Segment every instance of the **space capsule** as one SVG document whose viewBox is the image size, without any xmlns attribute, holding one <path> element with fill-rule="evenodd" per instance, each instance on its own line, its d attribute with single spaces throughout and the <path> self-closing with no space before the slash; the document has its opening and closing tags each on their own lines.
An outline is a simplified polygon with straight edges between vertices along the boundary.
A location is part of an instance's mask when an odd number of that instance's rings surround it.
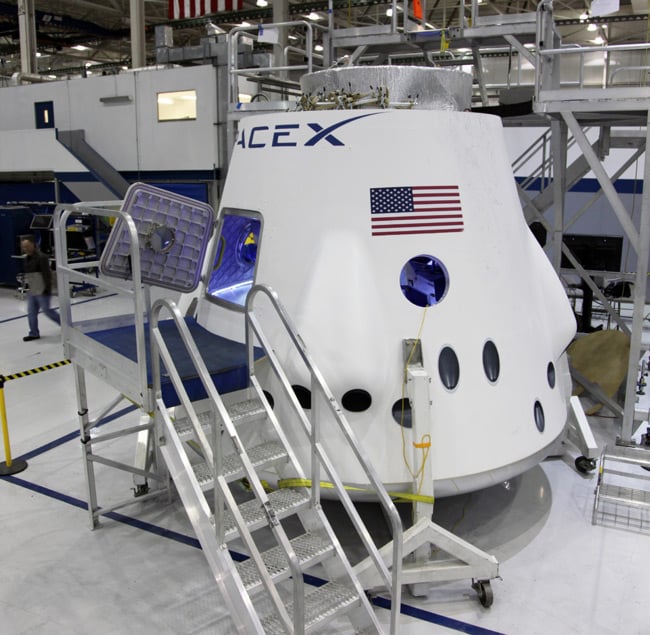
<svg viewBox="0 0 650 635">
<path fill-rule="evenodd" d="M 524 221 L 498 117 L 468 112 L 472 79 L 463 72 L 426 68 L 371 67 L 334 69 L 306 76 L 302 111 L 250 116 L 241 120 L 219 209 L 220 223 L 206 291 L 211 301 L 202 303 L 198 319 L 212 331 L 228 337 L 244 337 L 235 325 L 251 283 L 266 283 L 276 290 L 361 443 L 389 490 L 410 489 L 413 468 L 404 457 L 404 447 L 419 443 L 409 425 L 411 404 L 404 388 L 405 340 L 419 340 L 421 364 L 429 379 L 429 404 L 423 420 L 437 497 L 483 488 L 518 475 L 546 457 L 565 433 L 570 384 L 565 350 L 575 333 L 575 320 L 557 275 Z M 305 409 L 325 407 L 310 400 L 309 378 L 288 348 L 276 350 Z M 346 448 L 333 446 L 336 466 L 345 483 L 363 489 L 368 483 Z M 297 454 L 308 462 L 308 448 L 297 447 Z M 270 377 L 267 392 L 273 396 L 274 386 Z"/>
</svg>

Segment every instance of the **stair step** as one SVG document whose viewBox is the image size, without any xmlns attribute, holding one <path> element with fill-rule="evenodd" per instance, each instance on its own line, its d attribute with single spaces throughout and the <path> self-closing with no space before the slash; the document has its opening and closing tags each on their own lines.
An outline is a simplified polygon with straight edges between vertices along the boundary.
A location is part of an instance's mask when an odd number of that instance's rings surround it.
<svg viewBox="0 0 650 635">
<path fill-rule="evenodd" d="M 282 489 L 274 491 L 269 494 L 269 501 L 278 518 L 284 518 L 294 513 L 308 504 L 310 500 L 310 492 L 304 488 L 295 489 Z M 250 531 L 254 531 L 268 525 L 267 516 L 258 499 L 252 499 L 239 506 L 239 510 L 243 517 L 246 524 Z M 231 514 L 227 511 L 224 516 L 225 536 L 227 541 L 232 540 L 240 534 Z M 214 525 L 214 515 L 210 519 Z"/>
<path fill-rule="evenodd" d="M 266 417 L 266 410 L 260 399 L 256 397 L 227 405 L 227 409 L 232 421 L 236 425 L 244 421 L 257 420 Z"/>
<path fill-rule="evenodd" d="M 179 417 L 174 420 L 174 427 L 180 438 L 189 437 L 187 436 L 193 435 L 193 428 L 189 417 Z M 204 412 L 201 412 L 196 415 L 205 432 L 208 432 L 210 426 L 210 422 L 212 418 L 212 413 L 208 411 Z"/>
<path fill-rule="evenodd" d="M 305 596 L 305 631 L 308 632 L 318 625 L 331 618 L 355 607 L 360 603 L 360 598 L 354 589 L 335 582 L 329 582 L 324 585 L 310 590 Z M 281 622 L 277 615 L 273 614 L 262 619 L 262 624 L 267 635 L 284 635 L 285 631 Z M 293 614 L 293 601 L 287 605 L 288 614 Z"/>
<path fill-rule="evenodd" d="M 267 467 L 287 459 L 287 454 L 282 444 L 278 441 L 270 441 L 251 448 L 247 454 L 254 467 L 258 468 L 263 466 Z M 224 476 L 227 481 L 233 481 L 244 477 L 245 473 L 238 453 L 234 453 L 223 458 L 223 466 Z M 206 490 L 213 487 L 213 483 L 212 468 L 205 462 L 198 462 L 192 466 L 196 477 L 202 490 Z"/>
<path fill-rule="evenodd" d="M 290 540 L 290 542 L 301 566 L 306 567 L 313 566 L 335 551 L 330 542 L 315 534 L 307 533 Z M 261 554 L 272 581 L 277 582 L 290 576 L 289 564 L 284 549 L 279 545 Z M 262 586 L 260 574 L 253 560 L 250 559 L 236 564 L 239 574 L 248 592 L 253 593 Z"/>
<path fill-rule="evenodd" d="M 266 411 L 260 399 L 254 398 L 245 400 L 226 405 L 226 408 L 231 419 L 235 425 L 248 421 L 258 420 L 266 417 Z M 179 417 L 174 422 L 174 426 L 180 438 L 189 436 L 193 434 L 193 429 L 189 417 Z M 209 428 L 213 414 L 209 411 L 197 413 L 197 418 L 203 428 Z"/>
</svg>

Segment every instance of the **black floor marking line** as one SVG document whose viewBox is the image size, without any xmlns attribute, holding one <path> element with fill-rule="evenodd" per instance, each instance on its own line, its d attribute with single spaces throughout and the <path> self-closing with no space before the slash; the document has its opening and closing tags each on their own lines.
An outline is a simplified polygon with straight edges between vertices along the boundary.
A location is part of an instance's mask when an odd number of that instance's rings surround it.
<svg viewBox="0 0 650 635">
<path fill-rule="evenodd" d="M 112 293 L 107 295 L 90 298 L 76 302 L 71 303 L 71 306 L 75 306 L 89 302 L 94 301 L 100 300 L 112 297 L 118 295 L 117 293 Z M 20 315 L 0 320 L 0 324 L 6 323 L 17 320 L 27 318 L 27 313 Z M 58 311 L 59 307 L 52 307 Z"/>
<path fill-rule="evenodd" d="M 159 536 L 171 539 L 183 544 L 187 544 L 196 548 L 200 548 L 199 541 L 195 538 L 171 530 L 165 529 L 147 522 L 132 518 L 116 512 L 108 512 L 101 515 L 116 521 L 123 523 Z M 20 478 L 13 476 L 6 477 L 0 477 L 0 481 L 5 480 L 29 490 L 49 497 L 56 500 L 87 511 L 88 507 L 87 502 L 40 485 L 35 484 Z"/>
<path fill-rule="evenodd" d="M 467 623 L 453 618 L 449 618 L 439 614 L 402 603 L 400 613 L 406 615 L 425 621 L 437 624 L 453 630 L 471 635 L 506 635 L 503 633 Z M 390 609 L 390 600 L 382 597 L 371 598 L 372 604 L 383 608 Z"/>
<path fill-rule="evenodd" d="M 80 431 L 76 430 L 41 446 L 18 457 L 17 458 L 25 461 L 33 458 L 79 437 Z M 125 415 L 137 409 L 136 405 L 130 405 L 112 414 L 107 416 L 97 423 L 95 427 L 100 427 Z"/>
<path fill-rule="evenodd" d="M 436 624 L 469 635 L 504 635 L 504 634 L 425 610 L 402 603 L 400 613 L 428 623 Z M 109 512 L 101 515 L 111 519 L 159 536 L 196 548 L 201 549 L 201 545 L 196 538 L 115 512 Z M 85 501 L 30 482 L 18 477 L 9 475 L 0 478 L 0 482 L 4 480 L 29 490 L 87 511 L 88 507 Z M 381 597 L 371 598 L 371 603 L 380 608 L 390 610 L 391 603 L 389 599 Z M 324 585 L 327 581 L 317 577 L 306 574 L 304 578 L 306 583 L 316 587 Z M 231 556 L 237 561 L 247 560 L 248 556 L 230 551 Z"/>
<path fill-rule="evenodd" d="M 439 625 L 469 635 L 504 635 L 504 634 L 425 610 L 402 603 L 399 613 L 427 622 Z M 161 537 L 169 539 L 195 548 L 202 549 L 198 539 L 172 530 L 166 529 L 150 523 L 115 512 L 108 512 L 104 514 L 100 515 Z M 30 482 L 15 476 L 8 475 L 0 478 L 0 482 L 4 480 L 24 488 L 87 511 L 88 506 L 85 501 Z M 80 431 L 74 431 L 23 455 L 19 458 L 24 460 L 33 458 L 78 437 Z M 102 419 L 97 425 L 98 427 L 116 419 L 136 409 L 136 406 L 132 405 Z M 390 598 L 375 597 L 370 600 L 375 606 L 389 610 L 391 606 Z M 328 581 L 305 573 L 304 578 L 306 583 L 317 587 L 323 585 Z M 230 551 L 232 558 L 237 561 L 242 561 L 249 558 L 245 555 Z"/>
</svg>

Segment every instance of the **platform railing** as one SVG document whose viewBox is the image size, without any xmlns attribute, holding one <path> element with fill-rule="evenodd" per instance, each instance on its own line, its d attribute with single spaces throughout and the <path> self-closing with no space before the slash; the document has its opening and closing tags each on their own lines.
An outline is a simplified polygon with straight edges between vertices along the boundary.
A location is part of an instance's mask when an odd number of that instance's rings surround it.
<svg viewBox="0 0 650 635">
<path fill-rule="evenodd" d="M 403 541 L 401 520 L 396 508 L 371 462 L 344 415 L 341 407 L 312 358 L 295 325 L 281 303 L 276 292 L 268 285 L 255 285 L 248 293 L 246 304 L 246 340 L 251 381 L 261 394 L 262 390 L 255 373 L 254 356 L 255 347 L 258 343 L 264 351 L 289 403 L 310 443 L 312 504 L 319 505 L 321 482 L 321 465 L 327 474 L 339 499 L 351 520 L 369 555 L 391 595 L 391 633 L 397 633 L 401 599 L 401 576 L 403 553 Z M 390 524 L 392 532 L 392 575 L 389 571 L 367 528 L 360 517 L 321 440 L 321 422 L 316 402 L 319 397 L 326 406 L 325 410 L 341 432 L 369 481 L 369 488 L 378 499 Z M 258 295 L 264 295 L 270 303 L 273 313 L 279 318 L 285 333 L 304 364 L 310 376 L 312 400 L 312 415 L 309 419 L 297 399 L 272 343 L 268 338 L 255 309 L 255 302 Z"/>
<path fill-rule="evenodd" d="M 614 82 L 615 77 L 624 71 L 645 72 L 648 67 L 629 59 L 639 55 L 639 63 L 650 56 L 650 43 L 606 44 L 590 46 L 562 45 L 553 22 L 553 4 L 551 0 L 544 0 L 537 7 L 537 34 L 538 50 L 534 91 L 536 110 L 544 113 L 562 109 L 561 102 L 571 102 L 570 111 L 589 110 L 611 110 L 611 101 L 616 99 L 618 110 L 637 110 L 647 108 L 650 103 L 650 90 L 645 79 L 641 82 Z M 595 56 L 602 58 L 602 70 L 597 77 L 587 71 Z M 574 78 L 577 72 L 578 80 L 562 81 L 562 64 L 571 64 L 571 74 Z M 624 58 L 625 63 L 616 68 L 615 60 L 618 55 Z"/>
<path fill-rule="evenodd" d="M 227 70 L 229 82 L 229 102 L 232 108 L 239 103 L 239 79 L 249 76 L 258 76 L 262 75 L 270 77 L 274 75 L 278 78 L 280 73 L 286 73 L 292 71 L 298 71 L 302 73 L 311 73 L 317 68 L 316 61 L 322 61 L 322 57 L 317 57 L 314 51 L 315 32 L 326 33 L 327 27 L 304 20 L 296 20 L 262 25 L 238 26 L 232 29 L 227 36 Z M 305 45 L 303 50 L 294 46 L 283 48 L 282 63 L 265 67 L 256 66 L 246 67 L 240 66 L 240 46 L 243 36 L 255 43 L 256 42 L 264 41 L 263 33 L 275 30 L 280 31 L 289 27 L 296 28 L 303 27 L 305 31 Z M 299 64 L 288 64 L 288 53 L 300 51 L 306 59 L 305 63 Z"/>
<path fill-rule="evenodd" d="M 133 317 L 136 333 L 136 352 L 138 365 L 139 381 L 143 408 L 150 410 L 147 377 L 146 350 L 146 332 L 145 327 L 148 311 L 148 301 L 146 292 L 141 282 L 140 245 L 137 228 L 130 215 L 120 209 L 121 201 L 103 203 L 60 205 L 56 208 L 54 215 L 54 232 L 57 272 L 57 281 L 63 340 L 66 348 L 76 326 L 82 327 L 81 332 L 90 330 L 89 323 L 73 322 L 71 306 L 71 285 L 77 283 L 92 287 L 99 286 L 103 289 L 131 298 L 133 303 Z M 110 217 L 121 219 L 127 229 L 129 237 L 129 255 L 133 283 L 129 286 L 112 281 L 104 277 L 99 278 L 100 258 L 94 259 L 70 260 L 67 237 L 68 220 L 72 214 L 82 214 L 90 216 L 96 219 Z"/>
</svg>

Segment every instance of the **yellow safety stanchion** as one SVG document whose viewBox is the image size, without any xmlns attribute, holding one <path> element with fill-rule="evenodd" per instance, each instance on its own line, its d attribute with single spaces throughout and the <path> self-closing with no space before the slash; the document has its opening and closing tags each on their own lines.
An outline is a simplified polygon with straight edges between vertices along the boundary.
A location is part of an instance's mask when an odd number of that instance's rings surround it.
<svg viewBox="0 0 650 635">
<path fill-rule="evenodd" d="M 26 461 L 19 459 L 12 461 L 10 447 L 6 409 L 4 395 L 4 389 L 5 377 L 0 375 L 0 414 L 2 425 L 3 440 L 6 460 L 5 462 L 0 463 L 0 476 L 10 475 L 18 473 L 26 469 L 28 465 Z"/>
</svg>

